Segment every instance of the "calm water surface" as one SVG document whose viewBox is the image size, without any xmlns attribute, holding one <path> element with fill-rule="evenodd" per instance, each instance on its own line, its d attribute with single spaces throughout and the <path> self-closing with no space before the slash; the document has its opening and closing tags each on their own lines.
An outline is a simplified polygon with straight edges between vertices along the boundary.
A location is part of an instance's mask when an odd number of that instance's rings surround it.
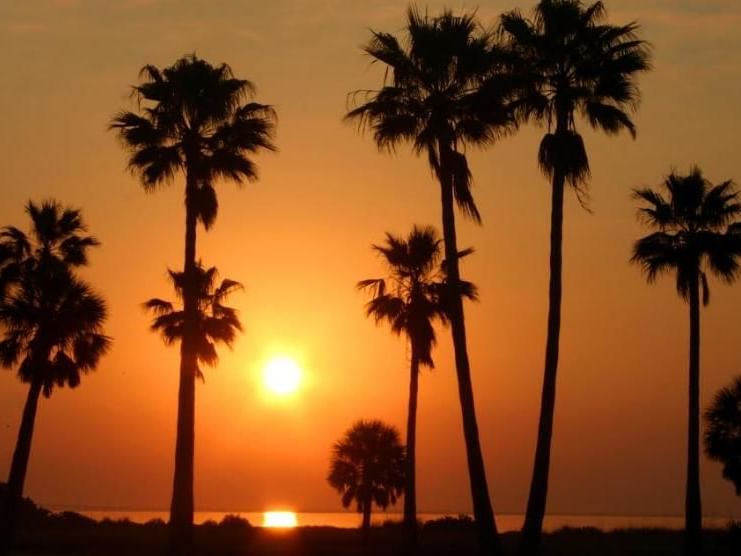
<svg viewBox="0 0 741 556">
<path fill-rule="evenodd" d="M 348 512 L 294 512 L 277 509 L 271 511 L 195 512 L 195 522 L 202 523 L 210 520 L 218 522 L 226 515 L 237 515 L 248 520 L 254 526 L 329 526 L 345 528 L 359 527 L 360 521 L 359 514 Z M 574 527 L 595 527 L 606 531 L 625 528 L 658 528 L 681 529 L 684 523 L 683 517 L 641 516 L 562 515 L 546 516 L 544 526 L 546 530 L 551 531 L 567 526 Z M 73 510 L 97 520 L 107 519 L 116 520 L 127 519 L 137 523 L 143 523 L 155 519 L 168 520 L 168 511 L 138 511 L 111 509 L 84 509 L 65 507 L 52 507 L 54 511 Z M 497 527 L 503 532 L 519 530 L 523 522 L 523 516 L 519 514 L 503 514 L 497 516 Z M 373 513 L 373 523 L 380 524 L 388 520 L 401 521 L 401 513 Z M 724 527 L 728 524 L 730 517 L 704 518 L 705 527 Z M 417 515 L 421 521 L 429 521 L 456 514 L 422 513 Z"/>
</svg>

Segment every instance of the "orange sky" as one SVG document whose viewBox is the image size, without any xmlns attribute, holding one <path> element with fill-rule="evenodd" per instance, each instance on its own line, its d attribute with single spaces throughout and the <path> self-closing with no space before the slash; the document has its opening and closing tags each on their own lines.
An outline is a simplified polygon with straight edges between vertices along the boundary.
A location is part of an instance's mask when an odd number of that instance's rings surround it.
<svg viewBox="0 0 741 556">
<path fill-rule="evenodd" d="M 107 330 L 116 344 L 97 370 L 75 391 L 60 390 L 41 403 L 25 492 L 43 503 L 157 509 L 169 504 L 173 458 L 178 353 L 150 332 L 140 302 L 152 296 L 170 296 L 165 268 L 182 264 L 183 222 L 182 183 L 148 196 L 125 170 L 125 155 L 105 125 L 118 108 L 131 107 L 127 92 L 142 64 L 167 65 L 190 51 L 212 62 L 225 62 L 258 85 L 258 100 L 277 107 L 279 153 L 258 157 L 261 181 L 242 188 L 220 183 L 220 215 L 214 230 L 199 235 L 199 255 L 247 288 L 232 301 L 240 310 L 246 332 L 197 389 L 197 509 L 264 509 L 280 505 L 302 510 L 339 510 L 339 500 L 324 481 L 330 445 L 358 417 L 378 417 L 404 428 L 408 377 L 404 343 L 363 317 L 364 297 L 354 290 L 355 281 L 380 274 L 380 264 L 368 247 L 387 231 L 405 234 L 413 223 L 439 225 L 438 192 L 425 162 L 402 150 L 394 157 L 378 154 L 372 142 L 341 122 L 348 90 L 378 85 L 381 76 L 357 48 L 368 38 L 368 27 L 396 32 L 403 24 L 406 1 L 303 0 L 299 1 L 38 0 L 33 2 L 0 1 L 0 48 L 5 54 L 0 84 L 1 224 L 25 225 L 23 203 L 52 196 L 83 209 L 91 230 L 102 242 L 84 276 L 108 299 L 111 315 Z M 666 172 L 699 163 L 711 180 L 741 179 L 738 151 L 741 74 L 741 8 L 736 0 L 608 0 L 613 22 L 638 18 L 655 49 L 655 71 L 641 79 L 644 101 L 637 119 L 638 141 L 585 134 L 593 168 L 591 216 L 569 196 L 566 208 L 563 330 L 549 511 L 555 513 L 681 514 L 684 491 L 687 312 L 668 277 L 650 288 L 629 261 L 631 242 L 642 234 L 629 195 L 631 187 L 657 184 Z M 535 164 L 539 130 L 525 128 L 515 137 L 471 158 L 483 228 L 460 220 L 460 243 L 478 250 L 464 265 L 465 276 L 479 285 L 482 302 L 467 308 L 472 366 L 480 428 L 495 511 L 522 512 L 531 471 L 545 340 L 549 191 Z M 435 371 L 422 376 L 418 436 L 419 507 L 423 511 L 464 511 L 470 506 L 450 340 L 443 331 Z M 740 371 L 739 350 L 741 290 L 712 282 L 711 306 L 703 313 L 703 401 Z M 259 385 L 260 367 L 270 354 L 293 353 L 308 370 L 303 391 L 291 401 L 270 400 Z M 7 371 L 0 374 L 0 476 L 6 476 L 26 389 Z M 704 510 L 709 514 L 741 517 L 741 503 L 716 465 L 703 461 Z M 534 2 L 482 1 L 479 16 L 489 25 L 501 10 Z M 433 14 L 443 2 L 429 2 Z"/>
</svg>

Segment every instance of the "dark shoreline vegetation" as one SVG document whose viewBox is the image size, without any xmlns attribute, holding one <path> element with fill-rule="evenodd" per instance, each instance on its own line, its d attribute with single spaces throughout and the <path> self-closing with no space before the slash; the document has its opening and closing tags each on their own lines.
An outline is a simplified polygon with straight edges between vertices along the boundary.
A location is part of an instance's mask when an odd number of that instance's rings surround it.
<svg viewBox="0 0 741 556">
<path fill-rule="evenodd" d="M 247 519 L 234 515 L 227 515 L 220 522 L 210 521 L 194 526 L 194 554 L 205 556 L 215 554 L 222 556 L 261 555 L 323 556 L 388 555 L 405 554 L 403 524 L 393 521 L 366 530 L 325 526 L 304 526 L 287 529 L 276 529 L 254 526 Z M 20 509 L 18 533 L 13 554 L 46 556 L 66 554 L 87 555 L 161 555 L 167 553 L 170 537 L 167 523 L 160 519 L 137 523 L 127 520 L 96 520 L 76 512 L 52 512 L 24 497 Z M 673 556 L 680 553 L 683 541 L 683 531 L 658 528 L 634 528 L 605 531 L 592 527 L 565 527 L 543 534 L 542 555 L 549 556 L 592 555 L 596 556 L 659 555 Z M 478 555 L 473 519 L 467 516 L 449 516 L 419 524 L 417 556 Z M 730 523 L 726 529 L 704 529 L 705 554 L 709 556 L 736 556 L 741 548 L 741 523 Z M 502 537 L 504 550 L 514 551 L 518 544 L 519 532 L 503 532 Z M 0 495 L 5 487 L 0 483 Z"/>
<path fill-rule="evenodd" d="M 274 529 L 252 526 L 244 519 L 228 516 L 218 523 L 210 522 L 194 526 L 194 554 L 201 555 L 313 555 L 385 555 L 404 554 L 402 523 L 396 522 L 364 530 L 320 526 L 308 526 L 289 529 Z M 160 520 L 137 524 L 127 521 L 95 521 L 78 514 L 68 513 L 49 519 L 48 523 L 19 527 L 14 555 L 49 555 L 68 554 L 91 555 L 161 555 L 167 553 L 169 537 L 167 524 Z M 656 529 L 628 529 L 605 532 L 595 528 L 566 528 L 543 534 L 542 552 L 543 556 L 619 556 L 677 555 L 681 553 L 684 533 L 680 530 Z M 469 518 L 460 523 L 455 517 L 426 523 L 419 527 L 416 555 L 478 555 L 473 521 Z M 704 530 L 705 555 L 728 556 L 737 555 L 741 549 L 741 526 L 736 525 L 727 529 Z M 501 533 L 503 548 L 512 554 L 518 545 L 519 532 Z"/>
</svg>

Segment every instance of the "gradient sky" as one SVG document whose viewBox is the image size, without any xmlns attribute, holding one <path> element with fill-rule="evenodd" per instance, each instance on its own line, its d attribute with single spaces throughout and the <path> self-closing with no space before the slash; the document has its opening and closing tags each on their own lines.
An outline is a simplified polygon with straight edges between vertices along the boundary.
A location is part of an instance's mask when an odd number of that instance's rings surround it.
<svg viewBox="0 0 741 556">
<path fill-rule="evenodd" d="M 0 223 L 26 226 L 23 204 L 51 196 L 82 209 L 91 231 L 102 241 L 84 275 L 108 299 L 111 315 L 106 331 L 116 339 L 112 351 L 76 391 L 59 390 L 40 406 L 25 493 L 46 504 L 162 509 L 169 505 L 174 445 L 178 352 L 150 333 L 140 303 L 151 296 L 170 297 L 165 268 L 181 266 L 184 222 L 182 181 L 148 196 L 125 168 L 125 154 L 105 125 L 118 109 L 133 107 L 128 91 L 144 63 L 166 66 L 185 53 L 231 64 L 236 75 L 256 82 L 259 101 L 275 105 L 279 115 L 278 153 L 258 156 L 261 181 L 241 188 L 219 183 L 220 213 L 214 230 L 199 235 L 199 256 L 247 287 L 231 301 L 240 309 L 246 332 L 197 390 L 196 509 L 230 510 L 287 507 L 299 510 L 336 510 L 341 503 L 325 481 L 330 446 L 356 418 L 379 417 L 404 429 L 408 375 L 405 343 L 365 318 L 355 281 L 381 274 L 380 262 L 369 249 L 387 231 L 405 234 L 413 223 L 439 225 L 438 191 L 425 162 L 402 148 L 395 157 L 378 153 L 372 141 L 341 121 L 348 91 L 377 86 L 383 74 L 359 51 L 372 29 L 398 31 L 403 26 L 406 2 L 385 0 L 226 1 L 122 0 L 0 0 L 2 132 L 0 136 Z M 684 495 L 688 312 L 668 277 L 649 287 L 629 259 L 632 242 L 645 232 L 636 221 L 630 188 L 657 184 L 672 167 L 684 172 L 697 162 L 711 180 L 740 179 L 738 130 L 741 119 L 741 5 L 735 0 L 608 0 L 612 22 L 641 21 L 643 35 L 655 46 L 655 71 L 640 79 L 644 100 L 637 118 L 638 140 L 585 135 L 592 165 L 590 215 L 569 194 L 566 206 L 563 327 L 549 507 L 551 513 L 681 514 Z M 510 513 L 523 511 L 531 470 L 542 373 L 547 301 L 549 188 L 535 166 L 540 130 L 528 127 L 488 151 L 470 153 L 483 228 L 459 219 L 460 243 L 477 249 L 464 265 L 464 276 L 480 286 L 481 302 L 467 306 L 471 358 L 480 430 L 495 511 Z M 421 511 L 464 511 L 470 508 L 459 407 L 448 333 L 442 331 L 435 370 L 422 375 L 419 407 L 418 494 Z M 711 305 L 703 312 L 702 405 L 740 370 L 741 290 L 712 282 Z M 294 399 L 281 401 L 266 396 L 258 380 L 262 364 L 273 354 L 294 355 L 307 370 L 305 387 Z M 0 476 L 6 476 L 27 388 L 9 370 L 0 373 Z M 741 503 L 714 463 L 702 461 L 705 513 L 741 517 Z M 481 21 L 490 26 L 503 9 L 532 7 L 533 1 L 500 0 L 478 2 Z M 477 3 L 448 3 L 454 7 L 475 7 Z M 428 2 L 432 14 L 444 3 Z"/>
</svg>

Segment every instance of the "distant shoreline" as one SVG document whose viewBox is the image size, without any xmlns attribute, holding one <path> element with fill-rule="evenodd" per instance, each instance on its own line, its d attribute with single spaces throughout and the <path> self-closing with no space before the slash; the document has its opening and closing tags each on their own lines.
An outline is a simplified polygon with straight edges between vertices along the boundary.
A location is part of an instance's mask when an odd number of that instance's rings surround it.
<svg viewBox="0 0 741 556">
<path fill-rule="evenodd" d="M 555 531 L 564 527 L 583 528 L 594 528 L 606 531 L 626 529 L 656 528 L 678 530 L 683 528 L 684 520 L 683 516 L 658 516 L 591 514 L 551 514 L 546 517 L 545 526 L 546 531 Z M 167 510 L 135 510 L 129 509 L 51 505 L 45 507 L 54 512 L 72 511 L 99 521 L 108 520 L 114 521 L 127 520 L 136 523 L 145 523 L 155 520 L 167 521 L 169 514 Z M 349 511 L 341 512 L 295 511 L 296 527 L 321 527 L 356 528 L 360 521 L 359 514 Z M 199 524 L 210 522 L 220 522 L 225 516 L 232 515 L 246 519 L 252 526 L 263 526 L 264 511 L 233 511 L 195 511 L 195 522 Z M 520 514 L 498 514 L 497 525 L 502 532 L 514 532 L 520 529 L 524 516 Z M 705 528 L 726 528 L 729 522 L 740 519 L 734 515 L 726 516 L 704 516 L 704 524 Z M 421 522 L 433 521 L 448 517 L 471 516 L 463 512 L 419 512 L 418 517 Z M 380 525 L 388 521 L 401 521 L 402 516 L 400 512 L 378 512 L 373 515 L 373 524 Z M 272 510 L 292 511 L 284 507 L 276 507 Z"/>
</svg>

